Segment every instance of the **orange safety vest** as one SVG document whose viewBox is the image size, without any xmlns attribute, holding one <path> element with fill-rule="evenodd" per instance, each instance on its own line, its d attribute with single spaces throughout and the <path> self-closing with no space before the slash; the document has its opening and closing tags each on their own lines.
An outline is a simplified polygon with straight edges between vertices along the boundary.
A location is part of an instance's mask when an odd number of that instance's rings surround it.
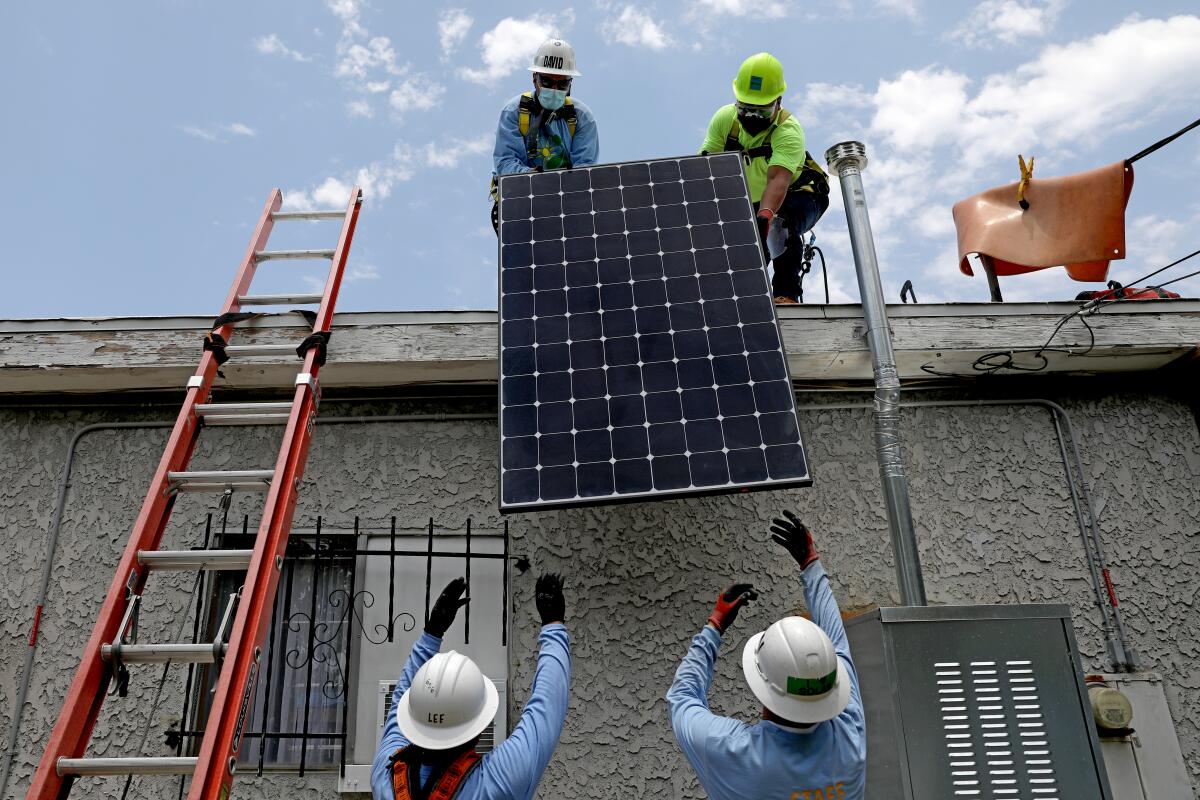
<svg viewBox="0 0 1200 800">
<path fill-rule="evenodd" d="M 392 756 L 393 774 L 393 787 L 396 800 L 451 800 L 456 796 L 460 786 L 470 772 L 482 758 L 473 748 L 459 755 L 440 775 L 433 776 L 428 791 L 422 791 L 419 785 L 419 766 L 410 771 L 408 762 L 403 755 L 412 745 L 399 750 Z"/>
</svg>

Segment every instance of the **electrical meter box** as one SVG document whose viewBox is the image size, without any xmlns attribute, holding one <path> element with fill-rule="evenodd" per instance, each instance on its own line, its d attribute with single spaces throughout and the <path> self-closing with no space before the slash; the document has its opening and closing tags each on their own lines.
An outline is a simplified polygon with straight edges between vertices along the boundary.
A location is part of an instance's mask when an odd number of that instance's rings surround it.
<svg viewBox="0 0 1200 800">
<path fill-rule="evenodd" d="M 848 621 L 846 626 L 863 696 L 866 717 L 868 762 L 866 797 L 870 800 L 885 798 L 957 800 L 1112 800 L 1086 693 L 1069 611 L 1065 604 L 880 608 Z"/>
</svg>

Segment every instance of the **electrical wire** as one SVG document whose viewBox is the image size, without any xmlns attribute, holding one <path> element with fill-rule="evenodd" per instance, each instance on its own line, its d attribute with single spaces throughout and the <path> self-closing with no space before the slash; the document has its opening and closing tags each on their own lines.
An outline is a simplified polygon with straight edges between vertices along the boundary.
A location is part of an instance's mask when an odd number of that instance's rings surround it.
<svg viewBox="0 0 1200 800">
<path fill-rule="evenodd" d="M 1200 119 L 1197 119 L 1175 133 L 1153 144 L 1126 160 L 1126 164 L 1131 164 L 1149 155 L 1178 138 L 1184 134 L 1200 125 Z"/>
</svg>

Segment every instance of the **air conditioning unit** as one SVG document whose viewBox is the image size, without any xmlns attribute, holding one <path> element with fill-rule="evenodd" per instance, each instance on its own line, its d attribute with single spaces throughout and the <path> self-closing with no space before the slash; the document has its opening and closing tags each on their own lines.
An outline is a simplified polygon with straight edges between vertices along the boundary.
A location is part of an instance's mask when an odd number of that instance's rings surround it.
<svg viewBox="0 0 1200 800">
<path fill-rule="evenodd" d="M 495 720 L 487 727 L 481 736 L 476 751 L 482 754 L 489 752 L 505 739 L 507 734 L 507 715 L 506 682 L 501 680 L 493 680 L 500 700 Z M 345 774 L 340 777 L 338 791 L 342 793 L 358 793 L 371 791 L 371 764 L 346 764 Z M 385 724 L 392 712 L 392 703 L 396 682 L 379 680 L 376 708 L 375 745 L 376 749 L 382 737 Z"/>
</svg>

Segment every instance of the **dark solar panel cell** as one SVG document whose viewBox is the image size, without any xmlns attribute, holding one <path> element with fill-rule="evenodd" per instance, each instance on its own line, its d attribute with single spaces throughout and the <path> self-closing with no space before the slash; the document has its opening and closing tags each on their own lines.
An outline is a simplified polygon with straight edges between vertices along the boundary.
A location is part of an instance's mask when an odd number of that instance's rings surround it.
<svg viewBox="0 0 1200 800">
<path fill-rule="evenodd" d="M 519 319 L 504 322 L 502 326 L 502 336 L 506 346 L 523 346 L 532 345 L 535 340 L 534 335 L 535 323 L 530 319 Z"/>
<path fill-rule="evenodd" d="M 563 317 L 543 317 L 535 321 L 535 332 L 536 342 L 540 345 L 567 341 L 568 336 L 568 320 Z"/>
<path fill-rule="evenodd" d="M 573 312 L 568 324 L 568 338 L 574 341 L 594 341 L 599 346 L 599 340 L 603 333 L 602 322 L 603 316 L 599 313 L 577 313 Z"/>
<path fill-rule="evenodd" d="M 503 200 L 501 206 L 501 215 L 506 220 L 529 219 L 532 215 L 532 200 L 527 197 L 516 198 Z"/>
<path fill-rule="evenodd" d="M 716 154 L 500 178 L 501 510 L 613 500 L 809 482 L 794 402 L 739 154 Z"/>
<path fill-rule="evenodd" d="M 529 405 L 525 406 L 513 406 L 503 409 L 501 416 L 501 421 L 506 433 L 511 436 L 531 436 L 537 432 L 537 406 Z"/>
<path fill-rule="evenodd" d="M 656 457 L 651 463 L 654 487 L 660 491 L 676 490 L 688 487 L 691 483 L 689 459 L 681 456 Z"/>
<path fill-rule="evenodd" d="M 558 194 L 550 195 L 535 196 L 532 201 L 532 214 L 535 218 L 533 225 L 534 239 L 549 238 L 549 235 L 543 235 L 545 225 L 560 219 L 559 215 L 563 213 L 562 200 Z M 539 229 L 539 225 L 544 226 Z"/>
<path fill-rule="evenodd" d="M 501 278 L 501 285 L 502 291 L 508 294 L 519 293 L 531 291 L 534 287 L 533 270 L 528 268 L 510 268 L 503 271 Z"/>
<path fill-rule="evenodd" d="M 531 374 L 536 370 L 535 349 L 531 347 L 513 347 L 505 349 L 502 355 L 502 368 L 505 375 L 518 375 Z"/>
<path fill-rule="evenodd" d="M 646 392 L 675 392 L 679 383 L 674 364 L 668 361 L 645 364 L 642 368 L 642 377 Z"/>
<path fill-rule="evenodd" d="M 564 372 L 538 374 L 536 384 L 537 397 L 543 403 L 569 400 L 571 395 L 570 375 Z"/>
<path fill-rule="evenodd" d="M 530 175 L 531 193 L 536 196 L 538 195 L 557 194 L 561 191 L 560 177 L 558 172 L 547 172 Z"/>
<path fill-rule="evenodd" d="M 611 339 L 622 337 L 632 337 L 637 331 L 635 312 L 629 309 L 607 310 L 603 315 L 603 335 Z"/>
<path fill-rule="evenodd" d="M 568 262 L 577 261 L 585 261 L 590 259 L 594 259 L 597 255 L 596 240 L 589 235 L 583 238 L 568 239 L 564 244 L 565 257 Z"/>
<path fill-rule="evenodd" d="M 529 176 L 521 175 L 507 176 L 501 183 L 501 198 L 522 197 L 530 194 L 530 183 Z"/>
<path fill-rule="evenodd" d="M 537 407 L 538 427 L 538 433 L 544 434 L 569 432 L 573 426 L 572 404 L 568 402 L 557 402 L 553 403 L 542 403 Z"/>
<path fill-rule="evenodd" d="M 613 395 L 639 395 L 643 390 L 642 373 L 641 369 L 635 365 L 611 366 L 606 370 L 608 377 L 608 394 Z M 624 424 L 636 424 L 630 422 Z"/>
<path fill-rule="evenodd" d="M 707 357 L 710 353 L 707 335 L 703 330 L 677 330 L 675 337 L 675 345 L 676 357 L 681 359 L 690 358 Z M 675 307 L 673 305 L 672 313 Z"/>
<path fill-rule="evenodd" d="M 720 422 L 715 419 L 693 419 L 689 417 L 685 425 L 686 440 L 688 449 L 693 452 L 700 452 L 721 450 L 724 446 L 722 430 Z"/>
<path fill-rule="evenodd" d="M 716 391 L 711 388 L 698 388 L 683 391 L 680 396 L 685 419 L 690 421 L 700 419 L 715 418 L 721 413 L 717 399 Z"/>
<path fill-rule="evenodd" d="M 656 216 L 654 209 L 648 207 L 632 208 L 628 208 L 624 213 L 625 217 L 626 229 L 631 231 L 652 230 L 658 227 Z"/>
<path fill-rule="evenodd" d="M 549 501 L 570 499 L 577 495 L 576 474 L 574 467 L 555 467 L 551 468 L 542 468 L 540 477 L 541 491 L 543 498 Z"/>
<path fill-rule="evenodd" d="M 631 278 L 636 281 L 647 280 L 661 280 L 663 273 L 663 259 L 656 254 L 635 255 L 629 260 Z"/>
<path fill-rule="evenodd" d="M 728 471 L 724 454 L 718 451 L 697 453 L 690 459 L 691 473 L 694 484 L 698 486 L 711 486 L 724 484 L 729 481 Z"/>
<path fill-rule="evenodd" d="M 612 457 L 611 438 L 607 430 L 582 430 L 576 436 L 576 458 L 580 463 L 588 462 L 609 461 Z"/>
<path fill-rule="evenodd" d="M 579 239 L 583 240 L 590 239 L 592 234 L 595 233 L 594 216 L 588 213 L 572 213 L 564 217 L 563 221 L 564 235 L 570 240 Z"/>
<path fill-rule="evenodd" d="M 577 400 L 573 405 L 575 427 L 579 430 L 587 430 L 605 428 L 609 425 L 609 405 L 607 399 L 599 399 L 595 400 Z"/>
<path fill-rule="evenodd" d="M 617 461 L 614 467 L 614 480 L 617 492 L 621 494 L 635 494 L 647 492 L 652 489 L 652 480 L 650 462 L 643 459 L 628 461 Z"/>
<path fill-rule="evenodd" d="M 595 497 L 604 497 L 612 494 L 614 490 L 613 468 L 611 464 L 605 462 L 581 464 L 577 471 L 577 483 L 579 495 L 586 498 Z"/>
<path fill-rule="evenodd" d="M 570 170 L 561 173 L 561 190 L 566 193 L 577 192 L 586 192 L 590 187 L 590 179 L 591 171 L 587 170 Z"/>
<path fill-rule="evenodd" d="M 578 262 L 569 262 L 565 267 L 566 284 L 571 287 L 593 286 L 599 282 L 597 268 L 597 263 L 593 260 Z"/>
<path fill-rule="evenodd" d="M 618 459 L 645 458 L 649 453 L 646 430 L 644 426 L 616 428 L 612 431 L 612 445 L 614 457 Z"/>
<path fill-rule="evenodd" d="M 653 306 L 644 308 L 639 306 L 636 311 L 637 331 L 643 335 L 669 332 L 672 324 L 668 309 L 662 306 Z"/>
</svg>

